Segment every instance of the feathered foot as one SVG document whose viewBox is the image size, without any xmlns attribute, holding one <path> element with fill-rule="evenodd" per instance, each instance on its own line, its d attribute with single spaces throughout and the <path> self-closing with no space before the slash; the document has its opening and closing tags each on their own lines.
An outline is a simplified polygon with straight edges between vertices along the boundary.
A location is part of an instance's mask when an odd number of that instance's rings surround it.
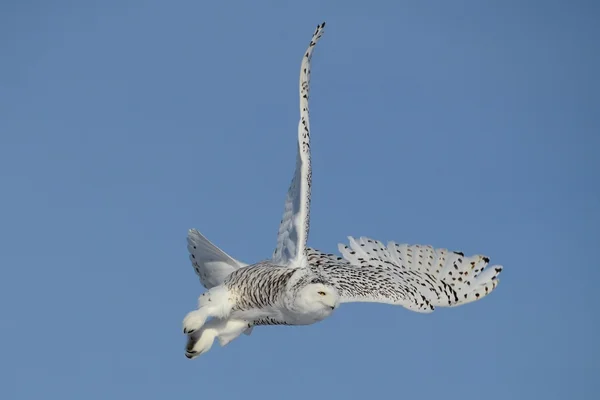
<svg viewBox="0 0 600 400">
<path fill-rule="evenodd" d="M 185 356 L 189 359 L 193 359 L 210 350 L 218 333 L 216 329 L 213 326 L 222 322 L 218 320 L 211 320 L 200 330 L 189 336 L 185 351 Z"/>
<path fill-rule="evenodd" d="M 233 306 L 232 302 L 230 300 L 229 292 L 227 288 L 223 286 L 219 286 L 211 289 L 199 297 L 198 304 L 198 309 L 190 312 L 186 316 L 183 321 L 183 332 L 188 335 L 192 334 L 202 328 L 209 316 L 221 319 L 228 317 Z"/>
<path fill-rule="evenodd" d="M 209 317 L 207 308 L 200 308 L 200 309 L 189 312 L 186 316 L 183 321 L 183 333 L 186 334 L 191 335 L 202 327 L 206 321 L 206 319 Z"/>
<path fill-rule="evenodd" d="M 190 359 L 195 358 L 208 351 L 213 345 L 215 338 L 218 338 L 221 346 L 224 346 L 241 335 L 245 331 L 248 329 L 248 322 L 241 320 L 225 320 L 213 319 L 207 323 L 203 328 L 189 335 L 186 347 L 185 356 Z"/>
</svg>

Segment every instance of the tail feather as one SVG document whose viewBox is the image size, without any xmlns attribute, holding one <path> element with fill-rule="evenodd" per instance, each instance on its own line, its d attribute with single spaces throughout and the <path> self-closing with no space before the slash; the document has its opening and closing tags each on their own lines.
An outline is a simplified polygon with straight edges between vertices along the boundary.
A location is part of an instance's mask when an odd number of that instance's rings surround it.
<svg viewBox="0 0 600 400">
<path fill-rule="evenodd" d="M 247 266 L 247 264 L 241 262 L 230 256 L 211 242 L 196 229 L 190 229 L 187 238 L 189 257 L 196 273 L 199 277 L 202 284 L 208 289 L 221 284 L 230 273 L 239 268 Z"/>
</svg>

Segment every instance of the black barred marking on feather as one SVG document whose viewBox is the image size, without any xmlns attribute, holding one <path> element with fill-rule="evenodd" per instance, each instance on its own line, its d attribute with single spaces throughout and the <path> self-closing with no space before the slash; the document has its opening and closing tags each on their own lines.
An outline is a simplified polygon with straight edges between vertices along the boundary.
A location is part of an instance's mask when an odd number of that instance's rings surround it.
<svg viewBox="0 0 600 400">
<path fill-rule="evenodd" d="M 253 326 L 268 325 L 290 325 L 288 322 L 279 320 L 269 317 L 253 320 L 252 324 Z"/>
<path fill-rule="evenodd" d="M 226 279 L 224 283 L 235 295 L 235 305 L 231 311 L 243 311 L 263 308 L 275 305 L 286 294 L 286 286 L 290 278 L 297 270 L 278 266 L 267 263 L 260 263 L 255 265 L 237 270 L 230 274 Z"/>
</svg>

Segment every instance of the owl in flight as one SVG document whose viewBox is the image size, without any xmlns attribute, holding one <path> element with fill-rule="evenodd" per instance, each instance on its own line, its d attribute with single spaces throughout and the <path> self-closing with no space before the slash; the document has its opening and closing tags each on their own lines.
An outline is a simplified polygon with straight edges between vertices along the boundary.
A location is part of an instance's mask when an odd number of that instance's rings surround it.
<svg viewBox="0 0 600 400">
<path fill-rule="evenodd" d="M 283 217 L 279 227 L 276 247 L 270 259 L 250 265 L 234 259 L 213 244 L 195 229 L 189 230 L 187 239 L 191 262 L 202 284 L 208 290 L 199 297 L 197 308 L 186 315 L 183 321 L 183 332 L 188 337 L 185 352 L 186 357 L 192 359 L 208 351 L 217 337 L 222 347 L 243 333 L 249 335 L 255 325 L 309 325 L 329 317 L 342 303 L 357 302 L 373 302 L 399 305 L 416 312 L 429 313 L 437 306 L 450 307 L 461 305 L 483 298 L 497 287 L 502 266 L 488 266 L 490 259 L 482 255 L 466 256 L 462 253 L 428 246 L 387 243 L 364 237 L 357 238 L 349 237 L 349 243 L 337 245 L 341 256 L 326 253 L 307 247 L 311 194 L 311 169 L 309 103 L 309 89 L 313 51 L 324 31 L 325 23 L 321 23 L 316 29 L 301 61 L 299 88 L 300 112 L 297 141 L 296 167 L 286 198 Z"/>
</svg>

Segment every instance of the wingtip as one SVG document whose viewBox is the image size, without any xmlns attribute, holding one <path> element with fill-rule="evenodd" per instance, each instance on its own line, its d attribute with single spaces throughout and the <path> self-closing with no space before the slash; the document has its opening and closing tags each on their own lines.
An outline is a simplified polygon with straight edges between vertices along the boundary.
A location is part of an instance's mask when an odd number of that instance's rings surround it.
<svg viewBox="0 0 600 400">
<path fill-rule="evenodd" d="M 314 45 L 316 42 L 321 36 L 323 34 L 325 25 L 325 21 L 324 21 L 320 24 L 318 24 L 313 34 L 313 39 L 311 43 Z"/>
</svg>

